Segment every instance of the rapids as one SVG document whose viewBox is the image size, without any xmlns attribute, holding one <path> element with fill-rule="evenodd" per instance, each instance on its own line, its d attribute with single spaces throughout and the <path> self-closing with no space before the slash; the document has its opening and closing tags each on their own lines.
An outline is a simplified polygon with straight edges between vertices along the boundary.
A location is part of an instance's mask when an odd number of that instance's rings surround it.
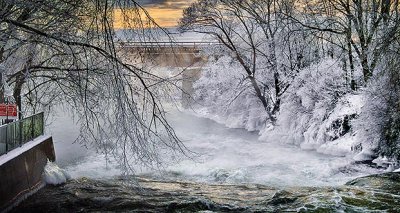
<svg viewBox="0 0 400 213">
<path fill-rule="evenodd" d="M 359 177 L 374 173 L 382 173 L 383 171 L 359 164 L 352 163 L 351 157 L 339 157 L 320 154 L 314 151 L 306 151 L 288 144 L 258 141 L 258 134 L 239 129 L 230 129 L 209 119 L 196 117 L 192 113 L 173 110 L 167 115 L 171 123 L 188 148 L 196 153 L 193 158 L 167 164 L 164 170 L 160 171 L 138 168 L 137 176 L 120 176 L 121 172 L 115 161 L 106 161 L 103 155 L 86 149 L 78 144 L 71 144 L 78 131 L 67 115 L 58 119 L 52 125 L 50 130 L 54 136 L 55 146 L 58 159 L 57 163 L 73 178 L 58 186 L 48 185 L 16 207 L 12 212 L 96 212 L 100 211 L 119 212 L 277 212 L 287 211 L 308 212 L 396 212 L 400 207 L 400 173 L 387 173 L 366 177 Z M 68 128 L 60 128 L 68 124 Z"/>
<path fill-rule="evenodd" d="M 249 183 L 262 184 L 276 187 L 293 186 L 334 186 L 341 185 L 354 178 L 370 174 L 383 172 L 364 165 L 353 164 L 351 157 L 340 157 L 321 154 L 311 150 L 302 150 L 296 146 L 272 141 L 268 142 L 259 141 L 257 133 L 239 129 L 230 129 L 209 119 L 197 117 L 191 112 L 181 112 L 171 109 L 168 118 L 178 135 L 184 142 L 187 148 L 194 152 L 193 159 L 184 159 L 178 162 L 174 161 L 168 162 L 162 171 L 149 170 L 145 168 L 137 168 L 138 175 L 160 180 L 185 180 L 206 183 L 221 183 L 238 184 Z M 59 127 L 55 122 L 54 134 L 56 151 L 59 165 L 65 168 L 70 175 L 74 178 L 86 177 L 98 179 L 110 178 L 121 174 L 117 164 L 110 159 L 106 163 L 105 156 L 85 149 L 76 144 L 71 145 L 72 136 L 64 131 L 59 132 Z"/>
<path fill-rule="evenodd" d="M 64 185 L 58 186 L 47 186 L 18 206 L 13 212 L 142 212 L 249 212 L 397 212 L 400 208 L 400 173 L 389 173 L 357 179 L 348 183 L 344 186 L 338 187 L 289 187 L 285 189 L 278 189 L 270 186 L 251 184 L 242 185 L 216 184 L 209 184 L 169 181 L 157 181 L 139 178 L 140 188 L 130 182 L 130 178 L 106 180 L 97 180 L 82 178 L 69 181 Z"/>
</svg>

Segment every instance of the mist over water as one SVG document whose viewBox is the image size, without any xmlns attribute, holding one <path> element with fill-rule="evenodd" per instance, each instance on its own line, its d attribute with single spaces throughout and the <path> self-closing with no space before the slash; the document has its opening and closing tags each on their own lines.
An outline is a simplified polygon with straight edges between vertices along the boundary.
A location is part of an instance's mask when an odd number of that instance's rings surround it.
<svg viewBox="0 0 400 213">
<path fill-rule="evenodd" d="M 79 127 L 70 114 L 66 112 L 62 112 L 61 109 L 45 128 L 47 134 L 52 135 L 53 139 L 56 156 L 56 161 L 59 166 L 64 167 L 80 163 L 87 157 L 94 154 L 94 152 L 80 144 L 75 142 L 79 134 Z"/>
<path fill-rule="evenodd" d="M 278 143 L 271 141 L 269 142 L 259 141 L 257 132 L 252 133 L 242 129 L 234 129 L 228 128 L 209 119 L 196 117 L 191 113 L 180 113 L 173 110 L 169 117 L 179 136 L 185 141 L 185 145 L 191 150 L 201 155 L 193 161 L 191 160 L 185 160 L 177 164 L 167 168 L 173 178 L 177 178 L 183 180 L 189 180 L 216 183 L 230 183 L 234 184 L 243 183 L 253 183 L 264 184 L 272 186 L 307 186 L 340 185 L 356 177 L 378 172 L 363 165 L 355 165 L 351 164 L 351 158 L 325 155 L 312 151 L 301 150 L 300 148 L 293 145 Z"/>
<path fill-rule="evenodd" d="M 88 177 L 98 179 L 116 176 L 122 173 L 121 172 L 116 163 L 110 159 L 106 160 L 106 156 L 102 154 L 96 153 L 95 148 L 90 146 L 85 146 L 82 144 L 75 142 L 79 135 L 79 126 L 72 116 L 72 115 L 66 112 L 57 112 L 57 116 L 55 116 L 53 120 L 46 128 L 47 134 L 52 135 L 53 139 L 56 156 L 56 162 L 60 167 L 65 168 L 70 175 L 74 178 L 83 177 Z"/>
<path fill-rule="evenodd" d="M 283 186 L 329 186 L 340 185 L 356 177 L 378 172 L 366 166 L 351 164 L 351 158 L 325 155 L 312 151 L 306 151 L 294 146 L 280 143 L 259 141 L 257 133 L 239 129 L 230 129 L 209 119 L 197 117 L 192 112 L 183 112 L 173 109 L 168 114 L 169 120 L 188 149 L 194 152 L 192 159 L 185 159 L 177 163 L 172 163 L 167 166 L 164 171 L 153 171 L 148 169 L 138 168 L 137 175 L 144 176 L 159 180 L 176 180 L 212 183 L 227 183 L 231 184 L 250 183 L 263 184 L 276 187 Z M 66 170 L 73 178 L 86 177 L 97 179 L 105 179 L 120 175 L 122 171 L 119 168 L 117 163 L 111 159 L 105 161 L 105 156 L 83 147 L 79 144 L 72 144 L 78 133 L 78 126 L 66 115 L 58 118 L 49 128 L 53 135 L 57 157 L 57 163 Z"/>
</svg>

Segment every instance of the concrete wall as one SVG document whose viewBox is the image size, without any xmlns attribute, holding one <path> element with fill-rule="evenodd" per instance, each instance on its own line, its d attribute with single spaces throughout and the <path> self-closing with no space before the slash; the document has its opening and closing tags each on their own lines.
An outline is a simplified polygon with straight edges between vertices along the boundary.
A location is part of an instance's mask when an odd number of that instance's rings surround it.
<svg viewBox="0 0 400 213">
<path fill-rule="evenodd" d="M 3 164 L 0 167 L 0 212 L 28 193 L 36 189 L 42 185 L 42 174 L 48 159 L 55 162 L 55 155 L 52 137 L 43 137 L 43 141 L 35 146 Z"/>
</svg>

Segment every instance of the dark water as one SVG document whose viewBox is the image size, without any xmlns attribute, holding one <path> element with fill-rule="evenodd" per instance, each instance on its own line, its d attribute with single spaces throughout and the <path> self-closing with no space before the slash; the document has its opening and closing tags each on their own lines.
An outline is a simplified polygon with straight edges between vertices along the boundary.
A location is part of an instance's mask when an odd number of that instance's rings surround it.
<svg viewBox="0 0 400 213">
<path fill-rule="evenodd" d="M 277 188 L 254 184 L 238 185 L 193 183 L 189 182 L 163 182 L 138 177 L 140 187 L 134 184 L 133 177 L 123 179 L 97 180 L 82 178 L 72 180 L 63 185 L 57 186 L 47 186 L 15 208 L 12 212 L 153 212 L 400 212 L 400 173 L 387 173 L 356 179 L 343 186 L 335 187 L 297 187 Z"/>
</svg>

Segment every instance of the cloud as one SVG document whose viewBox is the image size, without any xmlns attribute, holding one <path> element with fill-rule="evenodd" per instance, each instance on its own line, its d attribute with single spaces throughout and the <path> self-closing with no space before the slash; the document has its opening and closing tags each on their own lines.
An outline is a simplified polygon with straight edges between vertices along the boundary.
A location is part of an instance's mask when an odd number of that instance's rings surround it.
<svg viewBox="0 0 400 213">
<path fill-rule="evenodd" d="M 189 6 L 195 0 L 136 0 L 138 1 L 136 2 L 145 7 L 149 7 L 163 9 L 182 9 Z"/>
<path fill-rule="evenodd" d="M 150 15 L 160 26 L 165 27 L 176 27 L 178 23 L 177 23 L 182 16 L 183 9 L 189 6 L 196 0 L 133 0 L 139 4 L 146 9 L 146 10 Z M 120 0 L 120 5 L 118 6 L 125 8 L 129 8 L 133 6 L 128 3 L 129 2 L 133 3 L 133 1 L 121 0 Z M 124 28 L 121 23 L 117 21 L 115 25 L 119 28 Z"/>
<path fill-rule="evenodd" d="M 151 5 L 151 6 L 155 4 L 161 4 L 165 2 L 167 0 L 136 0 L 137 3 L 143 6 L 147 6 Z"/>
</svg>

